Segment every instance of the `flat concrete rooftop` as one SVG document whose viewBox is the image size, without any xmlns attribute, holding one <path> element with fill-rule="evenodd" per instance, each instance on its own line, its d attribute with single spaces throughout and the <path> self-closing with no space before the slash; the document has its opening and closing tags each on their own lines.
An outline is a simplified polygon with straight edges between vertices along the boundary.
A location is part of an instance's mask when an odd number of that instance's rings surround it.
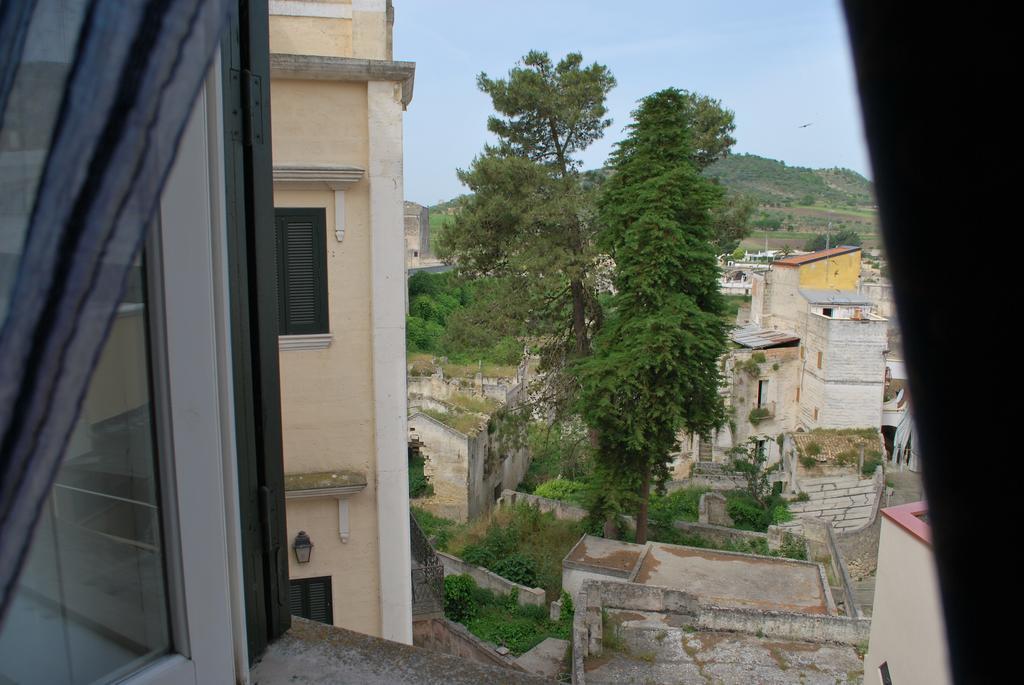
<svg viewBox="0 0 1024 685">
<path fill-rule="evenodd" d="M 682 590 L 696 595 L 700 600 L 724 607 L 740 607 L 817 614 L 828 614 L 828 606 L 819 569 L 816 564 L 658 543 L 652 543 L 633 582 Z"/>
<path fill-rule="evenodd" d="M 834 610 L 822 569 L 817 563 L 652 542 L 642 545 L 584 535 L 563 561 L 563 585 L 574 592 L 585 578 L 607 578 L 683 591 L 697 597 L 700 602 L 727 608 L 742 608 L 813 614 L 833 614 Z"/>
<path fill-rule="evenodd" d="M 586 535 L 585 534 L 564 559 L 564 561 L 591 568 L 609 571 L 616 576 L 624 577 L 630 575 L 648 547 L 642 545 Z"/>
</svg>

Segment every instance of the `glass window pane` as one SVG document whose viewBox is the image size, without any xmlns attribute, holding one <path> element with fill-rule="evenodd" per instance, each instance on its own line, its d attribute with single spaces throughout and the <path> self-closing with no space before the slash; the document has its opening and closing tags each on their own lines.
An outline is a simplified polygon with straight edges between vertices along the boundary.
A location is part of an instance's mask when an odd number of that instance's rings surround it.
<svg viewBox="0 0 1024 685">
<path fill-rule="evenodd" d="M 85 683 L 115 679 L 170 649 L 170 641 L 150 393 L 145 296 L 137 287 L 122 304 L 95 371 L 43 520 L 35 535 L 32 551 L 13 605 L 0 634 L 0 682 L 31 683 L 54 682 Z"/>
</svg>

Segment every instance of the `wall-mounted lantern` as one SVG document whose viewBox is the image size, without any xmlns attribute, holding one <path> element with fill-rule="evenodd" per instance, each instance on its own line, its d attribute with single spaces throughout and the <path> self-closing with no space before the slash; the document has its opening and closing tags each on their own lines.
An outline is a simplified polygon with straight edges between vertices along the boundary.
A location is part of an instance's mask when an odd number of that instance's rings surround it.
<svg viewBox="0 0 1024 685">
<path fill-rule="evenodd" d="M 300 531 L 296 536 L 293 543 L 293 547 L 298 564 L 309 563 L 313 546 L 310 538 L 305 531 Z"/>
</svg>

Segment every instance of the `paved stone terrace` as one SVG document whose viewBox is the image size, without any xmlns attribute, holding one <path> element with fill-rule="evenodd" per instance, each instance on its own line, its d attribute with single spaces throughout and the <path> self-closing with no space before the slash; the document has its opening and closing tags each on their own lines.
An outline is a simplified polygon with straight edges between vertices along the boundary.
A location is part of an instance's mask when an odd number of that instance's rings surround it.
<svg viewBox="0 0 1024 685">
<path fill-rule="evenodd" d="M 250 671 L 253 685 L 336 685 L 340 684 L 379 685 L 541 685 L 552 682 L 540 676 L 496 666 L 488 666 L 457 657 L 390 641 L 298 618 L 293 616 L 291 629 L 270 645 L 258 664 Z"/>
<path fill-rule="evenodd" d="M 863 682 L 863 664 L 853 647 L 772 639 L 736 633 L 695 631 L 662 613 L 609 610 L 609 628 L 618 635 L 613 649 L 609 649 L 607 638 L 604 655 L 587 657 L 585 668 L 587 685 L 634 683 L 661 683 L 747 685 L 752 683 L 778 685 L 801 683 L 809 685 L 828 685 Z"/>
<path fill-rule="evenodd" d="M 855 475 L 840 476 L 799 480 L 799 488 L 810 496 L 810 500 L 806 502 L 790 502 L 789 509 L 796 516 L 807 515 L 831 521 L 834 529 L 838 532 L 852 531 L 864 527 L 869 523 L 876 497 L 874 479 L 861 479 Z"/>
<path fill-rule="evenodd" d="M 810 563 L 656 543 L 652 543 L 634 582 L 677 589 L 694 594 L 702 600 L 721 606 L 741 607 L 815 614 L 828 614 L 828 605 L 818 566 Z"/>
</svg>

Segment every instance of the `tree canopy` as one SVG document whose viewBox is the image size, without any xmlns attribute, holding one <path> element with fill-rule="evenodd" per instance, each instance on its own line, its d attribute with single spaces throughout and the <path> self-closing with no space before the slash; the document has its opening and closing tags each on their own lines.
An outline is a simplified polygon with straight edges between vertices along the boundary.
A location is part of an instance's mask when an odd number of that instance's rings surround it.
<svg viewBox="0 0 1024 685">
<path fill-rule="evenodd" d="M 863 239 L 861 235 L 852 229 L 842 229 L 830 236 L 824 233 L 816 235 L 805 243 L 804 249 L 808 251 L 815 251 L 824 250 L 828 247 L 847 246 L 859 246 L 863 244 Z"/>
<path fill-rule="evenodd" d="M 542 361 L 552 388 L 563 388 L 559 372 L 567 358 L 589 355 L 591 337 L 602 319 L 596 289 L 599 269 L 593 191 L 580 183 L 578 154 L 600 137 L 611 122 L 606 116 L 605 97 L 616 81 L 606 67 L 595 63 L 585 67 L 582 55 L 572 52 L 555 65 L 545 52 L 532 51 L 501 80 L 481 73 L 476 81 L 480 89 L 490 96 L 496 113 L 488 118 L 488 127 L 498 138 L 498 144 L 486 147 L 467 170 L 459 170 L 458 177 L 472 192 L 439 246 L 443 257 L 457 262 L 462 273 L 472 276 L 491 276 L 503 294 L 485 300 L 490 308 L 480 319 L 512 318 L 525 323 L 542 351 Z"/>
<path fill-rule="evenodd" d="M 597 438 L 596 459 L 607 480 L 632 493 L 637 506 L 637 542 L 646 540 L 648 502 L 651 480 L 664 481 L 680 429 L 705 434 L 724 422 L 724 407 L 719 392 L 719 358 L 727 349 L 714 245 L 713 211 L 722 205 L 724 192 L 718 185 L 700 175 L 695 159 L 693 119 L 686 106 L 687 93 L 669 88 L 642 99 L 625 140 L 619 143 L 609 162 L 613 173 L 603 186 L 598 206 L 602 223 L 601 246 L 615 261 L 615 294 L 609 306 L 605 323 L 594 341 L 594 355 L 576 362 L 575 369 L 581 387 L 577 407 Z M 622 499 L 621 492 L 601 499 Z"/>
</svg>

